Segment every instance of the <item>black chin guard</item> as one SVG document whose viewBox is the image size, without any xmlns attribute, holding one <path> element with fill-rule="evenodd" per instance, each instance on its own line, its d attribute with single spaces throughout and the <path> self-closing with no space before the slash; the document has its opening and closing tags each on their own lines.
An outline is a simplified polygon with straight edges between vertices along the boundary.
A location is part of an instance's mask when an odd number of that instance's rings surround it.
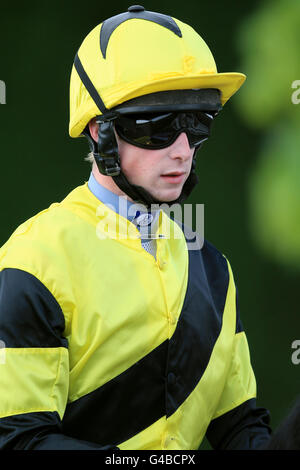
<svg viewBox="0 0 300 470">
<path fill-rule="evenodd" d="M 87 137 L 90 148 L 93 154 L 99 170 L 101 174 L 108 176 L 113 176 L 118 175 L 121 171 L 120 160 L 117 143 L 114 132 L 114 125 L 113 120 L 118 116 L 114 114 L 115 115 L 107 116 L 104 121 L 102 115 L 97 119 L 97 123 L 99 123 L 98 134 L 98 140 L 97 144 L 91 136 L 87 125 L 83 134 Z"/>
</svg>

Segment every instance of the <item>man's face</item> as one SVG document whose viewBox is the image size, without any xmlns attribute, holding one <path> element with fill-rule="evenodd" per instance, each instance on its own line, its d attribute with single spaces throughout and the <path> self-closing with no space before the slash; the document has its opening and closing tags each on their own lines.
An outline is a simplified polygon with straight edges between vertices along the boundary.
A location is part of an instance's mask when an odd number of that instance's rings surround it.
<svg viewBox="0 0 300 470">
<path fill-rule="evenodd" d="M 122 171 L 131 184 L 139 185 L 146 189 L 155 198 L 161 201 L 171 201 L 177 199 L 180 195 L 184 184 L 189 175 L 191 169 L 192 161 L 195 149 L 191 149 L 185 133 L 181 133 L 173 144 L 166 148 L 157 150 L 149 150 L 140 148 L 132 145 L 122 140 L 116 134 L 120 156 Z M 174 176 L 166 176 L 172 174 Z"/>
<path fill-rule="evenodd" d="M 129 182 L 144 188 L 155 198 L 161 201 L 170 201 L 175 200 L 180 196 L 184 184 L 188 177 L 190 172 L 195 148 L 190 148 L 186 133 L 181 133 L 173 144 L 166 148 L 157 150 L 149 150 L 137 147 L 130 144 L 121 139 L 115 132 L 118 145 L 122 170 Z M 98 127 L 90 126 L 91 135 L 97 140 Z M 175 173 L 177 176 L 167 176 Z"/>
</svg>

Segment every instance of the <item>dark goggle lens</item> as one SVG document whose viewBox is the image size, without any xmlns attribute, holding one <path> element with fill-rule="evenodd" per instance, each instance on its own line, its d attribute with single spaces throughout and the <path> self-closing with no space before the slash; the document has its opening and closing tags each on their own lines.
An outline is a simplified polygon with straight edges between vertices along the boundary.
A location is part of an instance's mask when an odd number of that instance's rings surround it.
<svg viewBox="0 0 300 470">
<path fill-rule="evenodd" d="M 167 147 L 173 143 L 181 132 L 186 132 L 189 141 L 190 147 L 195 147 L 205 141 L 209 135 L 211 123 L 213 119 L 213 114 L 199 112 L 195 113 L 184 113 L 145 114 L 120 116 L 115 122 L 115 129 L 120 138 L 136 146 L 148 149 L 158 149 Z"/>
</svg>

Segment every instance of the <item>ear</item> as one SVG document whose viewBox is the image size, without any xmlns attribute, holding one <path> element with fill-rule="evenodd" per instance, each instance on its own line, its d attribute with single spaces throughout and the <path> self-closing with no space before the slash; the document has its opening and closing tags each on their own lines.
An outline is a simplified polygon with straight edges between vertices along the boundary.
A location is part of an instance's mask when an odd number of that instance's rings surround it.
<svg viewBox="0 0 300 470">
<path fill-rule="evenodd" d="M 94 141 L 97 142 L 98 140 L 98 131 L 99 125 L 96 121 L 96 118 L 93 118 L 89 123 L 89 128 L 90 134 Z"/>
</svg>

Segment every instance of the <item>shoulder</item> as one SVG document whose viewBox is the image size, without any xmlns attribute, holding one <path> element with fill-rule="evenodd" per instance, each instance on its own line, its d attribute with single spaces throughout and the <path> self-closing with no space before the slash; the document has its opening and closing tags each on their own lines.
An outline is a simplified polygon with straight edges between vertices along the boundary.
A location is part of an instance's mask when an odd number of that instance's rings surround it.
<svg viewBox="0 0 300 470">
<path fill-rule="evenodd" d="M 68 221 L 68 214 L 61 207 L 59 203 L 53 203 L 50 207 L 36 214 L 18 226 L 14 231 L 6 242 L 0 249 L 0 265 L 3 257 L 11 257 L 15 254 L 22 258 L 22 254 L 26 256 L 26 251 L 34 248 L 37 251 L 41 251 L 46 250 L 46 247 L 52 245 L 53 241 L 63 229 Z"/>
<path fill-rule="evenodd" d="M 189 253 L 189 262 L 194 268 L 198 270 L 198 263 L 200 257 L 204 269 L 208 277 L 213 279 L 216 276 L 223 275 L 221 276 L 227 279 L 231 270 L 230 264 L 227 258 L 216 246 L 206 239 L 205 239 L 203 234 L 196 233 L 187 225 L 176 219 L 174 219 L 175 225 L 177 225 L 182 233 L 186 243 L 186 248 Z"/>
<path fill-rule="evenodd" d="M 79 224 L 76 215 L 63 206 L 62 202 L 55 202 L 46 209 L 39 212 L 29 219 L 17 227 L 10 237 L 0 249 L 0 271 L 9 268 L 21 270 L 26 272 L 34 276 L 45 285 L 52 293 L 57 291 L 63 277 L 64 279 L 67 263 L 64 261 L 76 251 L 76 244 L 72 242 L 75 230 Z"/>
<path fill-rule="evenodd" d="M 228 274 L 229 263 L 225 255 L 210 242 L 205 239 L 203 245 L 201 249 L 202 256 L 206 271 L 212 272 L 218 272 Z"/>
<path fill-rule="evenodd" d="M 48 208 L 38 213 L 19 226 L 4 245 L 0 249 L 0 270 L 2 286 L 10 286 L 10 291 L 14 293 L 10 298 L 9 306 L 14 309 L 14 301 L 21 305 L 24 313 L 30 310 L 30 305 L 41 306 L 42 312 L 59 312 L 63 312 L 68 325 L 69 323 L 70 299 L 73 299 L 73 294 L 69 270 L 69 260 L 76 251 L 76 247 L 71 238 L 74 233 L 74 216 L 66 210 L 58 203 L 54 203 Z M 15 311 L 20 313 L 20 308 Z"/>
<path fill-rule="evenodd" d="M 47 208 L 37 213 L 19 225 L 14 231 L 6 242 L 0 249 L 0 263 L 4 253 L 8 252 L 11 245 L 17 246 L 26 245 L 34 245 L 37 250 L 46 248 L 46 245 L 51 245 L 56 238 L 61 238 L 62 232 L 72 229 L 76 224 L 78 227 L 78 220 L 79 218 L 74 210 L 70 210 L 69 203 L 70 199 L 74 204 L 74 198 L 76 203 L 76 199 L 73 195 L 78 193 L 81 187 L 79 187 L 70 192 L 62 201 L 53 203 Z M 78 203 L 79 206 L 82 202 L 82 196 Z"/>
</svg>

